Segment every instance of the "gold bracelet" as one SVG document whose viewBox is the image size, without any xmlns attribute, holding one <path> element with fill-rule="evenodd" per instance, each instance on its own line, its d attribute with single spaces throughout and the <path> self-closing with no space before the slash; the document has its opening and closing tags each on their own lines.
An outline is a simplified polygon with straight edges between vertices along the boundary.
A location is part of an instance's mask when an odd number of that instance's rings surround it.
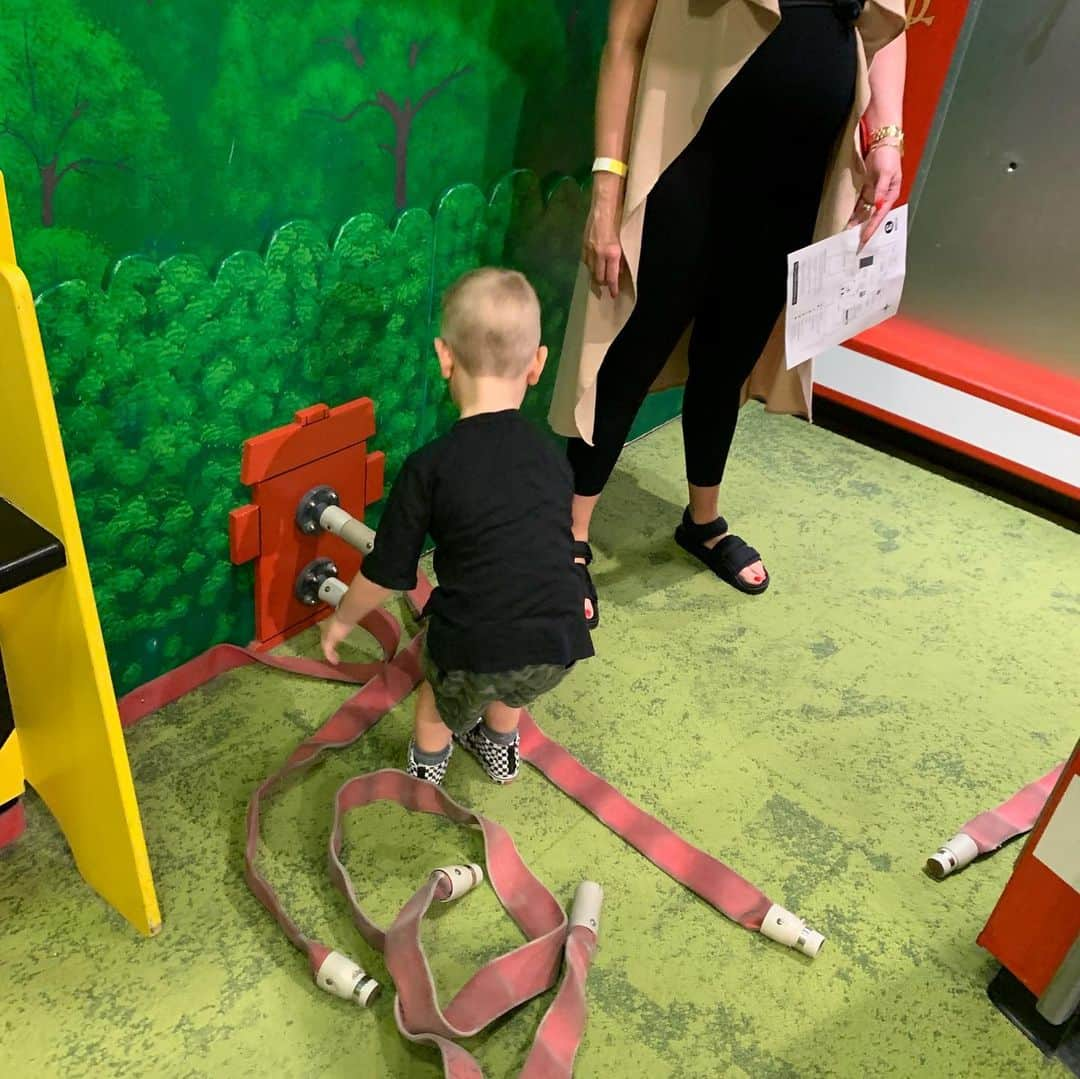
<svg viewBox="0 0 1080 1079">
<path fill-rule="evenodd" d="M 897 140 L 896 146 L 903 154 L 904 140 L 904 129 L 898 125 L 893 124 L 877 128 L 869 134 L 868 150 L 872 149 L 890 139 Z"/>
<path fill-rule="evenodd" d="M 866 150 L 864 156 L 868 157 L 872 153 L 876 150 L 882 148 L 890 148 L 897 149 L 902 157 L 904 153 L 902 141 L 898 143 L 881 140 L 871 144 Z"/>
</svg>

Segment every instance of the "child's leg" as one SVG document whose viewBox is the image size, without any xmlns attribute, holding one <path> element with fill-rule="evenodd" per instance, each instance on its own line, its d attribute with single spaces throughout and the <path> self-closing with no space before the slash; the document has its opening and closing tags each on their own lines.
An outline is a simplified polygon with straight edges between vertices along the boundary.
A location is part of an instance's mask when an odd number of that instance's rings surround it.
<svg viewBox="0 0 1080 1079">
<path fill-rule="evenodd" d="M 442 753 L 451 743 L 451 731 L 442 721 L 437 708 L 434 695 L 430 683 L 425 680 L 421 685 L 416 706 L 414 725 L 414 740 L 418 749 L 425 753 Z"/>
<path fill-rule="evenodd" d="M 477 758 L 490 778 L 498 783 L 508 783 L 517 777 L 519 769 L 519 743 L 518 726 L 521 709 L 509 706 L 500 700 L 488 705 L 484 713 L 484 719 L 469 730 L 456 735 L 458 742 Z"/>
<path fill-rule="evenodd" d="M 501 784 L 515 779 L 519 771 L 520 745 L 519 724 L 523 708 L 559 684 L 570 668 L 551 665 L 539 665 L 495 675 L 485 681 L 489 687 L 488 693 L 498 693 L 498 699 L 488 704 L 484 711 L 484 719 L 467 730 L 455 732 L 454 739 L 477 758 L 490 778 Z"/>
<path fill-rule="evenodd" d="M 406 771 L 413 777 L 436 784 L 441 784 L 445 776 L 452 749 L 450 731 L 441 720 L 431 685 L 426 680 L 422 683 L 418 696 L 414 721 L 414 735 L 408 750 Z"/>
<path fill-rule="evenodd" d="M 484 720 L 488 728 L 492 731 L 500 734 L 511 735 L 517 731 L 521 712 L 521 708 L 513 708 L 500 701 L 496 701 L 489 705 L 485 712 Z"/>
</svg>

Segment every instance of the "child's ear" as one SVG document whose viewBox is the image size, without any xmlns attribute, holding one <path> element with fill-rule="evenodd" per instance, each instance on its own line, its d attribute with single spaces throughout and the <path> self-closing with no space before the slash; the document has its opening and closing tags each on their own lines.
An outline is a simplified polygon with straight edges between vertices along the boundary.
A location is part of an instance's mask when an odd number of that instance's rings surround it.
<svg viewBox="0 0 1080 1079">
<path fill-rule="evenodd" d="M 527 371 L 527 382 L 529 386 L 534 386 L 539 382 L 546 364 L 548 356 L 548 347 L 541 345 Z"/>
<path fill-rule="evenodd" d="M 440 337 L 434 340 L 434 346 L 440 367 L 442 376 L 445 380 L 449 380 L 453 372 L 454 366 L 454 357 L 451 349 L 444 339 Z"/>
</svg>

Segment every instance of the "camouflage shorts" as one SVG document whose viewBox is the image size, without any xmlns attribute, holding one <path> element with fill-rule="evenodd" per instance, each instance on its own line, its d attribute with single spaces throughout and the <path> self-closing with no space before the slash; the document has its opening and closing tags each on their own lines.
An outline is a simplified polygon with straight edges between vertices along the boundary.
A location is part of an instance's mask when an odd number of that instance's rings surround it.
<svg viewBox="0 0 1080 1079">
<path fill-rule="evenodd" d="M 572 668 L 555 665 L 534 665 L 511 671 L 486 674 L 460 670 L 445 672 L 436 665 L 425 646 L 422 655 L 423 675 L 432 688 L 437 709 L 443 722 L 453 731 L 460 733 L 473 727 L 489 705 L 495 702 L 501 702 L 512 708 L 525 707 L 558 685 Z"/>
</svg>

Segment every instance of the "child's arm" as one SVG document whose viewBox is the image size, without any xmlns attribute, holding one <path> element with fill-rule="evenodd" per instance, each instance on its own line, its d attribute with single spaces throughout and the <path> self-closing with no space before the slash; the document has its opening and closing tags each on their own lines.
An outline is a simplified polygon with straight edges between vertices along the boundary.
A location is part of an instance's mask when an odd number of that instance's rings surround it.
<svg viewBox="0 0 1080 1079">
<path fill-rule="evenodd" d="M 355 576 L 348 590 L 333 615 L 322 622 L 320 627 L 322 651 L 327 661 L 333 665 L 340 663 L 338 647 L 362 619 L 385 602 L 393 592 L 367 579 L 360 570 Z"/>
<path fill-rule="evenodd" d="M 374 550 L 365 557 L 362 569 L 355 577 L 333 616 L 321 623 L 322 649 L 328 663 L 339 663 L 337 648 L 362 618 L 381 605 L 396 591 L 409 591 L 417 584 L 417 567 L 429 521 L 430 501 L 427 470 L 414 454 L 405 463 L 391 491 L 378 531 Z"/>
</svg>

